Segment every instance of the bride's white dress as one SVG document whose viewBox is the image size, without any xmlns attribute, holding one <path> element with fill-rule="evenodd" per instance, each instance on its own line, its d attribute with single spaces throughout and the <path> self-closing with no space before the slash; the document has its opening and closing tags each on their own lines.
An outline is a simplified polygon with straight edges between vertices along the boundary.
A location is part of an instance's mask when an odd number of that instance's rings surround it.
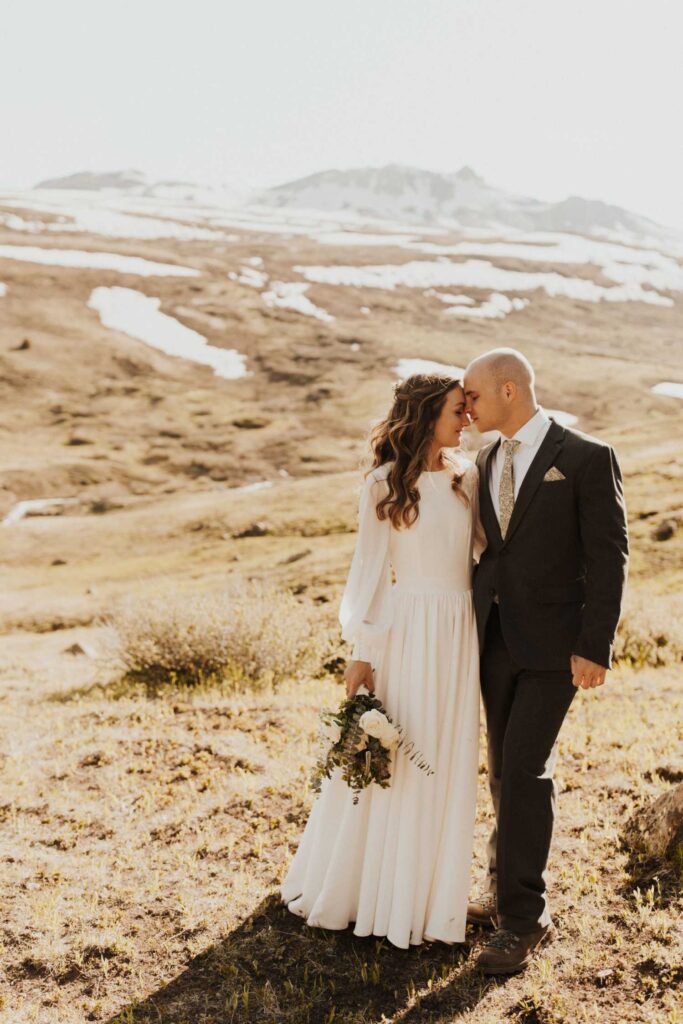
<svg viewBox="0 0 683 1024">
<path fill-rule="evenodd" d="M 376 694 L 436 772 L 430 777 L 399 751 L 392 754 L 392 779 L 388 790 L 373 784 L 362 792 L 356 806 L 338 768 L 321 786 L 280 892 L 289 909 L 313 926 L 340 930 L 355 922 L 354 934 L 384 936 L 401 949 L 425 940 L 464 941 L 473 841 L 478 762 L 479 714 L 479 658 L 471 585 L 477 515 L 477 467 L 463 459 L 460 466 L 469 507 L 452 491 L 450 470 L 423 473 L 419 479 L 419 518 L 412 527 L 398 531 L 375 515 L 376 502 L 387 492 L 388 463 L 365 479 L 360 503 L 358 540 L 340 610 L 343 638 L 354 642 L 354 656 L 374 664 Z"/>
</svg>

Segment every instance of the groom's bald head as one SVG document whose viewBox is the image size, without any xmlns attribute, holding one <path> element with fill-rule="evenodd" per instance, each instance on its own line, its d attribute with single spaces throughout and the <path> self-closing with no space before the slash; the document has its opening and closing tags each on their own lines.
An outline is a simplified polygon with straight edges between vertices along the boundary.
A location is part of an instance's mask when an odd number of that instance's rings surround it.
<svg viewBox="0 0 683 1024">
<path fill-rule="evenodd" d="M 534 370 L 526 356 L 513 348 L 496 348 L 474 359 L 465 370 L 464 387 L 468 404 L 468 410 L 479 431 L 499 430 L 505 433 L 507 427 L 528 420 L 536 408 Z"/>
<path fill-rule="evenodd" d="M 535 376 L 533 368 L 527 357 L 515 349 L 502 347 L 490 351 L 475 359 L 469 364 L 465 372 L 466 378 L 474 373 L 478 376 L 485 373 L 498 391 L 508 382 L 513 382 L 518 390 L 533 395 L 535 383 Z"/>
</svg>

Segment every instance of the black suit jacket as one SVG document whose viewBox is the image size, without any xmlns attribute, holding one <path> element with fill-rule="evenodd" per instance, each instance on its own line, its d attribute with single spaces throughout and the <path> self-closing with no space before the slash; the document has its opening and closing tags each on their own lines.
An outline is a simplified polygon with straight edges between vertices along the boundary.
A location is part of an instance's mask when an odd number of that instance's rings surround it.
<svg viewBox="0 0 683 1024">
<path fill-rule="evenodd" d="M 571 654 L 579 655 L 606 667 L 611 667 L 613 642 L 619 618 L 628 562 L 628 540 L 622 479 L 615 453 L 610 446 L 552 421 L 545 437 L 522 482 L 504 541 L 502 537 L 489 490 L 489 464 L 500 440 L 480 450 L 476 459 L 480 474 L 480 512 L 488 543 L 474 574 L 473 590 L 480 644 L 483 649 L 485 628 L 494 595 L 498 595 L 502 631 L 509 651 L 520 667 L 538 670 L 569 669 Z M 562 480 L 543 481 L 546 473 L 553 465 L 565 476 Z"/>
</svg>

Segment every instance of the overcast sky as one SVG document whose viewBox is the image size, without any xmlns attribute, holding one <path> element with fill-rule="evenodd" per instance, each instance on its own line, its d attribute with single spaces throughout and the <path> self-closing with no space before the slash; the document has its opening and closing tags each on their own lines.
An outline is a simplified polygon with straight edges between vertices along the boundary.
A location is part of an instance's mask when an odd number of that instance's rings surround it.
<svg viewBox="0 0 683 1024">
<path fill-rule="evenodd" d="M 683 228 L 683 134 L 681 130 L 683 3 L 677 0 L 123 0 L 4 0 L 0 16 L 3 44 L 0 65 L 0 186 L 30 186 L 42 178 L 82 170 L 140 169 L 154 176 L 250 187 L 274 184 L 323 169 L 401 163 L 448 172 L 468 163 L 493 184 L 538 198 L 559 200 L 571 194 L 606 200 Z"/>
</svg>

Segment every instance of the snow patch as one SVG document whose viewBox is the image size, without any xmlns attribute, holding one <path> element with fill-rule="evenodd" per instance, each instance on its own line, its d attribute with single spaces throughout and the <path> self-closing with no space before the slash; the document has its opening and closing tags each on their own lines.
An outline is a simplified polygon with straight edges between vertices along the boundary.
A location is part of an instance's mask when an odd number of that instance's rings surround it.
<svg viewBox="0 0 683 1024">
<path fill-rule="evenodd" d="M 72 250 L 52 249 L 28 246 L 0 245 L 0 258 L 50 265 L 75 268 L 112 270 L 140 276 L 174 276 L 195 277 L 200 275 L 199 271 L 193 268 L 153 262 L 140 257 L 132 257 L 113 253 Z"/>
<path fill-rule="evenodd" d="M 69 207 L 67 213 L 72 219 L 68 221 L 61 219 L 55 222 L 29 221 L 15 215 L 7 215 L 1 219 L 11 230 L 29 232 L 89 233 L 114 238 L 134 238 L 142 240 L 151 240 L 171 238 L 183 241 L 200 240 L 232 240 L 237 236 L 228 236 L 225 232 L 211 229 L 176 223 L 172 221 L 128 214 L 106 209 L 81 209 L 77 207 Z"/>
<path fill-rule="evenodd" d="M 236 235 L 226 235 L 225 231 L 189 224 L 178 223 L 175 219 L 163 217 L 166 211 L 162 207 L 144 206 L 138 211 L 128 212 L 114 208 L 117 201 L 98 195 L 76 196 L 71 192 L 58 197 L 48 193 L 48 198 L 36 200 L 32 195 L 21 201 L 0 199 L 5 206 L 17 206 L 57 215 L 56 221 L 27 220 L 20 215 L 0 214 L 0 222 L 12 230 L 33 233 L 51 232 L 66 233 L 88 233 L 117 238 L 158 239 L 171 238 L 179 240 L 236 240 Z M 189 211 L 187 218 L 190 222 L 193 218 Z M 184 215 L 182 210 L 175 215 Z"/>
<path fill-rule="evenodd" d="M 132 289 L 119 287 L 98 287 L 93 290 L 87 306 L 97 311 L 104 326 L 124 333 L 170 355 L 212 367 L 216 376 L 232 380 L 246 376 L 246 357 L 235 350 L 224 349 L 209 345 L 205 337 L 160 311 L 161 300 Z"/>
<path fill-rule="evenodd" d="M 475 300 L 469 296 L 462 294 L 441 293 L 433 289 L 428 289 L 423 294 L 427 297 L 434 297 L 446 304 L 459 305 L 475 305 Z"/>
<path fill-rule="evenodd" d="M 31 233 L 39 233 L 48 229 L 49 226 L 47 222 L 34 220 L 29 221 L 15 214 L 0 213 L 0 223 L 10 230 Z"/>
<path fill-rule="evenodd" d="M 309 284 L 294 282 L 272 282 L 270 291 L 262 293 L 263 302 L 270 308 L 278 307 L 290 309 L 302 314 L 314 317 L 326 322 L 331 321 L 335 318 L 321 308 L 314 305 L 304 294 L 309 288 Z"/>
<path fill-rule="evenodd" d="M 666 291 L 683 291 L 683 268 L 676 260 L 653 249 L 632 247 L 580 236 L 558 233 L 540 232 L 533 235 L 523 235 L 510 241 L 462 242 L 452 245 L 441 245 L 430 242 L 414 242 L 404 247 L 428 254 L 444 256 L 453 255 L 481 256 L 517 259 L 526 262 L 537 262 L 555 264 L 593 265 L 601 269 L 605 276 L 618 283 L 635 283 Z"/>
<path fill-rule="evenodd" d="M 367 247 L 376 246 L 408 246 L 415 241 L 416 235 L 410 235 L 372 234 L 368 233 L 348 231 L 330 231 L 311 236 L 314 241 L 324 245 L 343 246 L 347 245 Z"/>
<path fill-rule="evenodd" d="M 683 383 L 671 382 L 661 382 L 650 388 L 653 394 L 683 399 Z"/>
<path fill-rule="evenodd" d="M 528 272 L 508 270 L 496 267 L 488 261 L 476 260 L 454 263 L 443 259 L 435 261 L 412 261 L 406 264 L 357 266 L 295 266 L 294 270 L 302 275 L 310 282 L 391 290 L 399 286 L 424 289 L 432 287 L 459 286 L 488 289 L 499 292 L 543 290 L 551 297 L 562 296 L 583 301 L 598 302 L 602 300 L 615 302 L 638 301 L 664 306 L 673 306 L 672 300 L 654 291 L 643 289 L 638 281 L 633 281 L 614 287 L 600 286 L 589 280 L 564 276 L 555 272 Z"/>
<path fill-rule="evenodd" d="M 255 492 L 272 487 L 274 482 L 270 480 L 262 480 L 249 484 L 230 489 L 235 493 L 248 493 Z"/>
<path fill-rule="evenodd" d="M 268 283 L 269 275 L 250 266 L 242 266 L 240 275 L 232 271 L 228 275 L 229 279 L 256 289 L 262 289 Z"/>
<path fill-rule="evenodd" d="M 10 511 L 1 522 L 0 525 L 5 526 L 11 525 L 33 514 L 39 514 L 44 510 L 69 505 L 78 504 L 79 498 L 48 498 L 46 499 L 33 499 L 21 501 L 15 504 Z"/>
<path fill-rule="evenodd" d="M 524 308 L 529 304 L 530 300 L 515 297 L 511 299 L 502 293 L 493 292 L 486 301 L 475 307 L 457 304 L 452 306 L 444 312 L 448 315 L 488 319 L 502 319 L 510 313 Z"/>
</svg>

